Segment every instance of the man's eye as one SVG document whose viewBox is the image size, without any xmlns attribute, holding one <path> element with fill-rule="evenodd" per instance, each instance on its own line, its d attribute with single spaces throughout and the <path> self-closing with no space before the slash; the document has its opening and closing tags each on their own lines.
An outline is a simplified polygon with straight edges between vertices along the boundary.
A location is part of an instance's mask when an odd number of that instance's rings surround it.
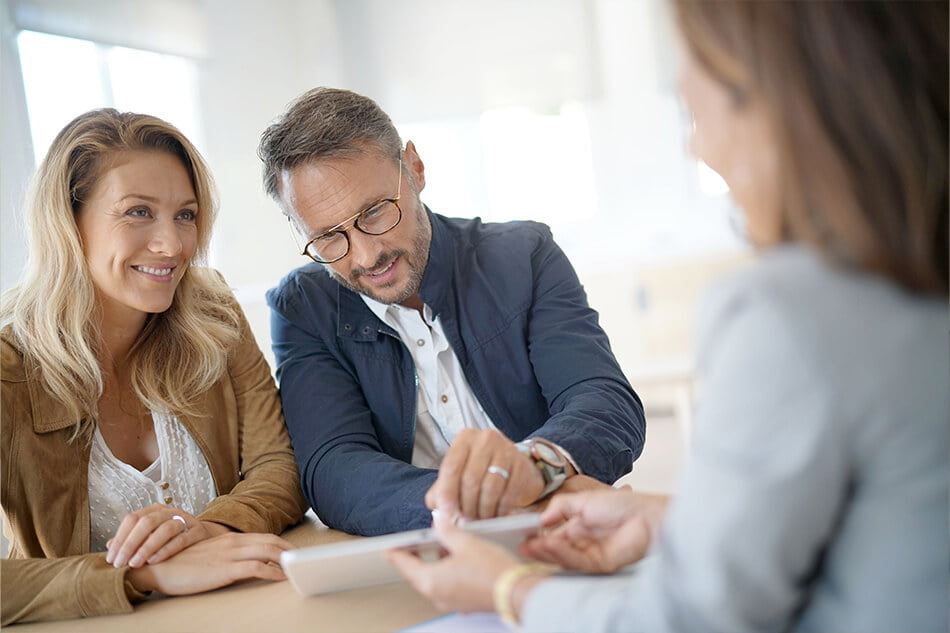
<svg viewBox="0 0 950 633">
<path fill-rule="evenodd" d="M 323 245 L 334 242 L 338 240 L 342 237 L 343 233 L 341 232 L 330 232 L 317 237 L 313 240 L 314 243 Z"/>
<path fill-rule="evenodd" d="M 382 213 L 387 204 L 386 202 L 381 202 L 375 206 L 365 211 L 361 214 L 361 218 L 365 220 L 374 218 Z"/>
</svg>

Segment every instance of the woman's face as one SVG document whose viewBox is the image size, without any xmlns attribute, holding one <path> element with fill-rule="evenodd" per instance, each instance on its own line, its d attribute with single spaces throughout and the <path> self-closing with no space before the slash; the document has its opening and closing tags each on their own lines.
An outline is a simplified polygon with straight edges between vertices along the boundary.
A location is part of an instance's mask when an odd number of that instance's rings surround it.
<svg viewBox="0 0 950 633">
<path fill-rule="evenodd" d="M 156 151 L 129 151 L 118 154 L 93 187 L 88 198 L 77 214 L 77 223 L 85 257 L 105 319 L 110 323 L 131 326 L 144 323 L 147 314 L 163 312 L 170 307 L 177 287 L 195 253 L 198 239 L 197 218 L 199 210 L 196 196 L 186 169 L 178 158 L 168 153 Z"/>
<path fill-rule="evenodd" d="M 679 91 L 693 118 L 693 131 L 690 141 L 691 153 L 721 175 L 729 186 L 732 196 L 745 215 L 748 235 L 752 242 L 760 246 L 773 245 L 781 239 L 781 225 L 779 213 L 777 154 L 770 125 L 761 100 L 751 93 L 739 101 L 733 92 L 713 77 L 694 56 L 687 46 L 683 46 L 683 59 L 679 80 Z"/>
</svg>

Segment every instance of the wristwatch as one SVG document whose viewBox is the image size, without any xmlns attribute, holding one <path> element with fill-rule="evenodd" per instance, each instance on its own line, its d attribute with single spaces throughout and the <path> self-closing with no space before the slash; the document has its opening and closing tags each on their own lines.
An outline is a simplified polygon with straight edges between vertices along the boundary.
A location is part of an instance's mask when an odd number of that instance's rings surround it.
<svg viewBox="0 0 950 633">
<path fill-rule="evenodd" d="M 546 486 L 537 500 L 541 500 L 559 488 L 567 478 L 566 470 L 567 462 L 560 454 L 552 443 L 542 438 L 534 437 L 514 444 L 519 452 L 533 460 L 535 464 L 541 473 Z"/>
</svg>

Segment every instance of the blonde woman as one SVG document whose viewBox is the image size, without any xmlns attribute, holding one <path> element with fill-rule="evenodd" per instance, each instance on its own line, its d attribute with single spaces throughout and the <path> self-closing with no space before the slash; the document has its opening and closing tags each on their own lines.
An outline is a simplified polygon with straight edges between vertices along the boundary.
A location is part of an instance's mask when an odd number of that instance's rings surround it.
<svg viewBox="0 0 950 633">
<path fill-rule="evenodd" d="M 198 266 L 207 254 L 217 204 L 211 176 L 200 154 L 176 128 L 154 117 L 101 108 L 78 116 L 58 134 L 36 175 L 27 209 L 30 262 L 23 281 L 2 298 L 2 507 L 11 560 L 3 562 L 2 623 L 123 612 L 150 590 L 175 595 L 206 590 L 246 577 L 283 578 L 276 561 L 288 544 L 274 534 L 299 521 L 305 507 L 276 389 L 268 367 L 231 292 L 217 273 Z"/>
<path fill-rule="evenodd" d="M 708 298 L 699 331 L 700 396 L 690 457 L 672 499 L 624 490 L 557 496 L 542 515 L 551 531 L 527 543 L 522 553 L 562 566 L 601 574 L 615 571 L 651 552 L 630 576 L 549 578 L 550 570 L 521 564 L 506 552 L 448 524 L 437 528 L 450 555 L 430 565 L 403 551 L 391 557 L 413 584 L 445 609 L 496 610 L 531 631 L 730 631 L 947 631 L 950 546 L 948 542 L 948 82 L 948 2 L 774 2 L 675 0 L 674 7 L 685 48 L 679 88 L 695 122 L 691 150 L 724 177 L 744 214 L 749 237 L 762 254 L 757 264 L 721 283 Z"/>
</svg>

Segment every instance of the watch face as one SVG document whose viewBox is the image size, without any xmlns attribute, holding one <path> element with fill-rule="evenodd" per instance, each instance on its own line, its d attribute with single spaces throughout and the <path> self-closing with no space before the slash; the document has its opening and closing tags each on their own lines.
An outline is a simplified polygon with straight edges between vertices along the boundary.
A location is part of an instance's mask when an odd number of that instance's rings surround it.
<svg viewBox="0 0 950 633">
<path fill-rule="evenodd" d="M 559 453 L 546 443 L 537 439 L 532 444 L 532 450 L 537 459 L 557 468 L 564 468 L 566 465 L 565 460 L 561 457 Z"/>
</svg>

